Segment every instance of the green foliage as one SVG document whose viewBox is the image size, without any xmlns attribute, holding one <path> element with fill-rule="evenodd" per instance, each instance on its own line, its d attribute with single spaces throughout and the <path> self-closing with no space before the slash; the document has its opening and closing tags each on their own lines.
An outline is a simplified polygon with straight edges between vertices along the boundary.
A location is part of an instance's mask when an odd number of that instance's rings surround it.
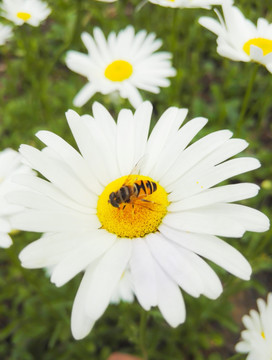
<svg viewBox="0 0 272 360">
<path fill-rule="evenodd" d="M 272 106 L 271 102 L 272 78 L 265 68 L 259 68 L 247 111 L 240 127 L 237 123 L 244 96 L 254 64 L 233 62 L 220 57 L 216 52 L 215 36 L 202 28 L 198 23 L 199 15 L 214 15 L 206 10 L 194 9 L 176 10 L 164 8 L 147 3 L 137 12 L 138 0 L 121 1 L 111 4 L 89 0 L 51 0 L 52 15 L 39 27 L 35 28 L 26 25 L 16 28 L 14 37 L 7 45 L 0 47 L 0 128 L 1 150 L 7 147 L 18 148 L 21 143 L 40 146 L 34 135 L 39 129 L 49 129 L 74 144 L 64 117 L 65 110 L 72 107 L 72 99 L 86 81 L 67 69 L 64 62 L 65 54 L 68 49 L 86 51 L 79 37 L 83 30 L 91 33 L 94 26 L 100 26 L 107 35 L 112 30 L 118 31 L 131 23 L 138 30 L 143 28 L 155 32 L 163 41 L 162 51 L 172 51 L 174 65 L 178 71 L 169 88 L 162 89 L 159 95 L 142 93 L 145 99 L 151 100 L 154 105 L 153 123 L 165 109 L 172 105 L 189 108 L 189 117 L 202 116 L 209 118 L 209 123 L 199 136 L 224 128 L 229 128 L 238 136 L 247 140 L 251 145 L 243 154 L 258 157 L 262 163 L 262 167 L 253 173 L 240 175 L 239 180 L 258 183 L 262 188 L 258 197 L 244 203 L 271 215 L 272 194 L 271 171 L 271 126 Z M 34 234 L 20 233 L 14 236 L 14 244 L 9 250 L 0 250 L 0 358 L 7 360 L 52 360 L 86 359 L 105 360 L 114 350 L 141 355 L 147 350 L 149 360 L 218 360 L 222 359 L 237 360 L 246 358 L 241 355 L 234 355 L 234 344 L 238 341 L 241 328 L 241 318 L 251 307 L 255 307 L 257 297 L 266 295 L 271 289 L 272 259 L 271 230 L 263 234 L 247 234 L 240 240 L 227 240 L 246 256 L 253 268 L 253 278 L 247 282 L 235 278 L 218 267 L 214 266 L 224 285 L 224 292 L 218 300 L 213 301 L 203 297 L 196 299 L 185 295 L 187 310 L 187 321 L 176 329 L 169 328 L 156 308 L 148 313 L 144 340 L 140 332 L 141 310 L 137 302 L 130 304 L 111 305 L 87 338 L 81 341 L 75 341 L 70 334 L 70 316 L 73 300 L 82 276 L 77 277 L 60 289 L 52 285 L 43 270 L 29 270 L 21 268 L 17 255 L 23 247 L 38 237 Z M 236 3 L 253 21 L 264 15 L 272 23 L 272 7 L 268 2 L 241 0 Z M 97 94 L 81 109 L 75 109 L 82 114 L 91 112 L 91 103 L 96 100 L 101 102 L 116 116 L 121 107 L 131 107 L 126 100 L 121 99 L 113 103 L 109 97 Z"/>
</svg>

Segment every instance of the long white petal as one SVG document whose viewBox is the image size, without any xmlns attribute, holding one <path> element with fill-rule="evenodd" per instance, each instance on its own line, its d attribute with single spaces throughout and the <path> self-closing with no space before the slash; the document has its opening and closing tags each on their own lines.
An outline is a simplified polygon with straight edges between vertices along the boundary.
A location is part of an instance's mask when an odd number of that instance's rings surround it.
<svg viewBox="0 0 272 360">
<path fill-rule="evenodd" d="M 96 238 L 78 246 L 72 253 L 70 253 L 61 261 L 54 267 L 51 278 L 51 282 L 58 286 L 62 286 L 75 276 L 81 271 L 85 270 L 85 268 L 109 249 L 113 245 L 116 240 L 116 236 L 109 236 L 112 235 L 105 231 L 101 231 L 96 233 Z"/>
<path fill-rule="evenodd" d="M 85 307 L 87 313 L 90 318 L 97 320 L 105 311 L 110 301 L 111 296 L 127 265 L 131 255 L 132 245 L 130 239 L 119 239 L 107 252 L 98 263 L 94 271 L 90 284 Z"/>
<path fill-rule="evenodd" d="M 94 325 L 95 321 L 86 315 L 85 306 L 87 296 L 92 278 L 94 266 L 96 264 L 91 264 L 86 270 L 81 282 L 74 301 L 72 310 L 71 319 L 71 329 L 73 336 L 77 341 L 85 337 L 91 330 Z"/>
<path fill-rule="evenodd" d="M 134 239 L 132 243 L 133 247 L 132 250 L 132 255 L 130 263 L 131 272 L 136 295 L 138 300 L 141 305 L 145 310 L 149 310 L 152 306 L 156 306 L 158 301 L 157 289 L 157 285 L 156 274 L 154 266 L 154 261 L 153 257 L 152 257 L 144 239 Z"/>
<path fill-rule="evenodd" d="M 158 290 L 158 306 L 163 316 L 170 326 L 176 327 L 184 322 L 186 315 L 186 311 L 184 302 L 183 297 L 179 288 L 177 284 L 161 269 L 159 265 L 157 265 L 156 268 L 157 281 L 159 285 Z"/>
</svg>

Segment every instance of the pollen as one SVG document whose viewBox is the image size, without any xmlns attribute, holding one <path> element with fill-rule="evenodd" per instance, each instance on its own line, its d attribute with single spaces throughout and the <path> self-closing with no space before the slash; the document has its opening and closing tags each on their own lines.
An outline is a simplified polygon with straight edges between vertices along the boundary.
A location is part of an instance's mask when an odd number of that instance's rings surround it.
<svg viewBox="0 0 272 360">
<path fill-rule="evenodd" d="M 261 335 L 265 340 L 265 335 L 263 330 L 261 333 Z"/>
<path fill-rule="evenodd" d="M 25 22 L 29 20 L 31 18 L 31 14 L 24 12 L 18 12 L 17 15 L 17 17 Z"/>
<path fill-rule="evenodd" d="M 131 76 L 133 72 L 133 68 L 131 64 L 128 62 L 124 60 L 115 60 L 106 67 L 104 74 L 106 78 L 110 80 L 115 82 L 119 82 L 123 81 L 127 79 Z"/>
<path fill-rule="evenodd" d="M 113 206 L 110 201 L 110 194 L 113 192 L 117 192 L 122 186 L 126 186 L 126 181 L 129 176 L 124 176 L 115 180 L 107 185 L 99 197 L 97 205 L 97 215 L 103 229 L 115 234 L 119 237 L 132 238 L 143 237 L 148 234 L 156 232 L 163 218 L 166 214 L 169 203 L 165 189 L 158 183 L 149 177 L 140 175 L 130 175 L 129 186 L 133 186 L 134 182 L 144 181 L 142 183 L 153 182 L 156 184 L 156 189 L 152 193 L 142 194 L 139 196 L 131 195 L 128 202 L 121 202 L 117 208 Z"/>
<path fill-rule="evenodd" d="M 244 44 L 243 49 L 247 54 L 248 55 L 250 55 L 250 46 L 253 45 L 259 47 L 263 52 L 263 56 L 264 56 L 272 52 L 272 40 L 267 39 L 263 38 L 254 38 L 249 40 Z"/>
</svg>

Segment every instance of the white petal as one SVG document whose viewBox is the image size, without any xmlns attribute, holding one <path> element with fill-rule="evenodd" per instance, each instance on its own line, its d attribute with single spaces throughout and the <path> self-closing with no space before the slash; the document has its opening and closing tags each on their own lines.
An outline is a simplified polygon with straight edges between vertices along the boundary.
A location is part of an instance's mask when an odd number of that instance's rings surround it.
<svg viewBox="0 0 272 360">
<path fill-rule="evenodd" d="M 73 100 L 73 102 L 74 106 L 79 107 L 81 107 L 87 103 L 91 98 L 98 90 L 96 85 L 94 83 L 88 82 L 77 94 Z"/>
<path fill-rule="evenodd" d="M 12 240 L 8 234 L 4 233 L 1 230 L 0 232 L 0 247 L 5 248 L 7 248 L 11 246 L 12 244 Z"/>
<path fill-rule="evenodd" d="M 80 212 L 86 212 L 87 207 L 81 205 L 75 202 L 64 194 L 61 190 L 57 188 L 51 183 L 45 180 L 32 175 L 25 174 L 21 174 L 13 177 L 13 181 L 30 189 L 34 192 L 40 193 L 47 197 L 69 209 L 76 210 Z M 91 211 L 89 207 L 89 212 Z"/>
<path fill-rule="evenodd" d="M 216 208 L 211 206 L 203 209 L 197 209 L 185 211 L 178 213 L 170 213 L 165 216 L 162 223 L 179 230 L 192 232 L 197 233 L 209 234 L 230 237 L 240 237 L 244 234 L 245 230 L 244 226 L 237 220 L 224 216 L 224 214 L 218 214 Z"/>
<path fill-rule="evenodd" d="M 168 184 L 175 183 L 180 178 L 189 170 L 199 163 L 204 158 L 229 139 L 232 135 L 231 131 L 226 130 L 222 130 L 210 134 L 197 141 L 182 152 L 173 166 L 169 170 L 165 176 L 168 178 L 163 181 Z M 172 190 L 171 187 L 168 189 Z"/>
<path fill-rule="evenodd" d="M 86 311 L 89 317 L 96 320 L 104 313 L 110 301 L 111 296 L 127 265 L 131 255 L 132 245 L 130 239 L 119 239 L 107 252 L 98 263 L 95 269 L 90 283 L 86 305 Z"/>
<path fill-rule="evenodd" d="M 151 252 L 154 257 L 158 263 L 170 277 L 174 281 L 184 290 L 194 297 L 198 297 L 203 291 L 202 283 L 200 280 L 198 272 L 195 269 L 193 264 L 188 260 L 189 256 L 189 252 L 185 249 L 179 248 L 178 251 L 176 245 L 170 242 L 165 238 L 158 234 L 150 234 L 147 238 L 147 242 L 149 246 Z"/>
<path fill-rule="evenodd" d="M 76 51 L 68 51 L 66 57 L 65 61 L 68 68 L 73 71 L 83 76 L 87 76 L 89 72 L 89 66 L 93 64 L 92 63 L 89 56 Z"/>
<path fill-rule="evenodd" d="M 73 233 L 65 232 L 54 234 L 49 233 L 43 236 L 38 240 L 31 243 L 24 248 L 19 255 L 19 258 L 22 263 L 22 266 L 26 268 L 35 268 L 50 267 L 56 264 L 63 259 L 70 253 L 77 249 L 78 246 L 86 242 L 93 241 L 95 238 L 97 231 L 96 231 L 84 233 L 85 232 L 79 232 Z"/>
<path fill-rule="evenodd" d="M 32 166 L 60 189 L 65 192 L 67 196 L 71 198 L 75 201 L 81 204 L 88 206 L 92 201 L 94 194 L 87 190 L 86 188 L 71 170 L 64 163 L 57 159 L 54 159 L 48 156 L 44 153 L 30 146 L 26 145 L 21 145 L 20 150 L 22 154 Z"/>
<path fill-rule="evenodd" d="M 181 324 L 185 321 L 186 311 L 184 302 L 183 297 L 179 288 L 175 282 L 169 278 L 165 272 L 161 269 L 159 265 L 157 265 L 156 270 L 158 286 L 158 306 L 163 316 L 170 326 L 174 327 L 174 328 Z"/>
<path fill-rule="evenodd" d="M 53 209 L 55 210 L 26 210 L 22 213 L 16 214 L 10 217 L 10 220 L 13 228 L 19 229 L 27 231 L 41 232 L 45 232 L 72 231 L 92 231 L 99 228 L 101 225 L 96 215 L 87 215 L 81 214 L 77 212 L 67 211 L 60 211 Z"/>
<path fill-rule="evenodd" d="M 219 183 L 232 177 L 255 169 L 260 167 L 260 163 L 257 159 L 251 158 L 244 158 L 240 157 L 242 158 L 233 159 L 225 162 L 214 167 L 205 169 L 198 173 L 193 173 L 188 174 L 188 177 L 185 176 L 175 183 L 175 188 L 173 184 L 173 192 L 169 196 L 169 201 L 175 201 L 183 199 L 194 195 Z M 171 191 L 171 187 L 167 188 L 167 191 Z"/>
<path fill-rule="evenodd" d="M 188 111 L 187 109 L 179 109 L 174 107 L 170 107 L 163 113 L 153 130 L 148 140 L 147 149 L 148 158 L 143 170 L 147 174 L 149 174 L 164 148 L 181 125 L 185 118 Z"/>
<path fill-rule="evenodd" d="M 118 158 L 118 162 L 121 175 L 129 175 L 131 171 L 135 165 L 134 160 L 135 139 L 134 126 L 134 120 L 133 115 L 131 111 L 126 109 L 122 109 L 118 115 L 117 128 L 116 149 Z"/>
<path fill-rule="evenodd" d="M 239 251 L 222 240 L 212 235 L 196 234 L 176 230 L 165 225 L 161 225 L 159 229 L 160 231 L 165 237 L 174 241 L 181 246 L 182 246 L 212 261 L 229 272 L 238 277 L 245 280 L 249 280 L 252 271 L 248 262 Z"/>
<path fill-rule="evenodd" d="M 185 124 L 176 134 L 173 138 L 167 145 L 158 160 L 155 168 L 152 172 L 155 178 L 157 178 L 164 187 L 164 182 L 168 183 L 167 180 L 167 175 L 169 168 L 174 165 L 177 159 L 180 154 L 190 142 L 197 133 L 204 127 L 207 122 L 207 119 L 199 117 L 192 120 Z"/>
<path fill-rule="evenodd" d="M 135 145 L 135 156 L 134 160 L 135 164 L 141 159 L 145 152 L 146 147 L 147 143 L 148 135 L 150 124 L 152 112 L 152 105 L 151 103 L 146 101 L 146 102 L 142 103 L 136 110 L 134 115 L 135 127 L 135 137 L 137 145 L 136 147 Z"/>
<path fill-rule="evenodd" d="M 141 305 L 145 310 L 149 310 L 152 306 L 156 306 L 158 301 L 157 290 L 157 285 L 154 261 L 146 244 L 145 240 L 141 239 L 134 239 L 132 243 L 133 246 L 132 251 L 132 255 L 130 263 L 131 272 L 136 295 L 138 300 Z"/>
<path fill-rule="evenodd" d="M 200 207 L 204 207 L 212 204 L 224 202 L 232 202 L 242 200 L 253 197 L 257 195 L 260 188 L 257 185 L 249 183 L 243 183 L 239 184 L 235 184 L 227 185 L 205 190 L 195 195 L 179 201 L 171 203 L 168 208 L 169 211 L 174 212 L 196 208 Z"/>
<path fill-rule="evenodd" d="M 53 133 L 48 131 L 40 131 L 35 135 L 48 146 L 66 162 L 71 167 L 78 177 L 90 191 L 96 193 L 100 191 L 100 187 L 96 179 L 88 167 L 86 162 L 78 152 L 70 145 L 60 137 Z"/>
<path fill-rule="evenodd" d="M 61 261 L 54 267 L 51 278 L 51 282 L 58 286 L 62 286 L 75 276 L 81 271 L 82 271 L 90 264 L 104 253 L 113 245 L 116 240 L 116 236 L 111 236 L 108 232 L 99 230 L 95 235 L 95 239 L 93 239 L 88 242 L 84 242 L 84 244 L 80 244 L 74 251 L 70 253 Z"/>
<path fill-rule="evenodd" d="M 94 320 L 88 317 L 85 311 L 85 305 L 87 296 L 89 289 L 90 283 L 92 279 L 94 264 L 93 264 L 87 268 L 85 273 L 83 277 L 76 295 L 73 305 L 71 317 L 71 328 L 73 336 L 77 341 L 85 337 L 91 330 L 95 322 Z"/>
</svg>

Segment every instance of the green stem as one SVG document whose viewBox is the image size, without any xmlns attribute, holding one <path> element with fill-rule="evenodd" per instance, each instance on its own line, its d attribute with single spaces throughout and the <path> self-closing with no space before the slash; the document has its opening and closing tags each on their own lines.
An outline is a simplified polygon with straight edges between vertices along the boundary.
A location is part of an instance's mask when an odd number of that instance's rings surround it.
<svg viewBox="0 0 272 360">
<path fill-rule="evenodd" d="M 252 90 L 255 80 L 259 66 L 259 64 L 255 64 L 255 65 L 253 68 L 251 75 L 245 94 L 243 101 L 242 106 L 240 113 L 239 118 L 237 122 L 237 135 L 239 136 L 243 125 L 246 112 L 248 108 L 248 105 Z"/>
<path fill-rule="evenodd" d="M 143 360 L 148 360 L 148 355 L 147 350 L 145 344 L 145 337 L 147 320 L 148 314 L 145 310 L 141 309 L 140 325 L 139 332 L 139 346 L 141 350 Z"/>
</svg>

